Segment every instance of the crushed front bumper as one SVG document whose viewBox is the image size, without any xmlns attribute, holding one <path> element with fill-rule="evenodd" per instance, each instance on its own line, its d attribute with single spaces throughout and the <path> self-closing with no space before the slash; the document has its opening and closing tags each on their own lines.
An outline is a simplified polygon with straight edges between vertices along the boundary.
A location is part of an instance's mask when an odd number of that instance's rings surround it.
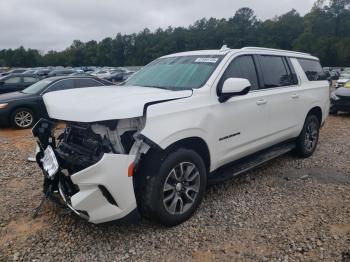
<svg viewBox="0 0 350 262">
<path fill-rule="evenodd" d="M 45 136 L 42 135 L 38 143 L 38 148 L 36 157 L 37 161 L 45 176 L 44 181 L 44 191 L 48 198 L 61 203 L 60 199 L 55 198 L 55 193 L 59 193 L 66 206 L 79 216 L 95 224 L 120 220 L 130 222 L 136 222 L 139 218 L 134 190 L 133 177 L 128 175 L 129 166 L 134 163 L 136 156 L 132 154 L 128 155 L 120 154 L 105 153 L 99 161 L 92 165 L 73 174 L 69 174 L 66 170 L 62 168 L 52 177 L 48 176 L 42 166 L 41 160 L 43 156 L 44 151 L 48 145 L 45 141 L 41 141 Z M 65 166 L 55 149 L 54 143 L 50 144 L 56 156 L 59 166 Z M 33 128 L 34 136 L 36 131 L 40 132 L 37 126 Z M 42 133 L 47 133 L 46 137 L 50 137 L 46 130 L 41 129 Z M 46 124 L 48 131 L 52 126 Z M 53 141 L 54 139 L 49 140 L 47 141 Z"/>
<path fill-rule="evenodd" d="M 69 208 L 82 217 L 93 223 L 102 223 L 122 219 L 137 208 L 133 185 L 132 177 L 128 177 L 128 166 L 133 163 L 135 156 L 131 155 L 104 154 L 103 158 L 97 163 L 85 169 L 70 176 L 71 181 L 78 188 L 78 192 L 70 196 L 65 191 L 61 182 L 58 183 L 59 192 Z"/>
</svg>

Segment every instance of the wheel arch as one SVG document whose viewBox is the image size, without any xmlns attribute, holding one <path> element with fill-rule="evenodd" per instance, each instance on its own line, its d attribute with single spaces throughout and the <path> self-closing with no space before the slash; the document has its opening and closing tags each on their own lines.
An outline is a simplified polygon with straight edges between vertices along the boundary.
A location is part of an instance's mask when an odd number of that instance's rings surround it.
<svg viewBox="0 0 350 262">
<path fill-rule="evenodd" d="M 170 152 L 177 148 L 183 148 L 193 150 L 199 155 L 200 155 L 203 160 L 207 170 L 207 172 L 209 172 L 211 164 L 211 158 L 209 148 L 207 144 L 204 140 L 203 138 L 197 137 L 188 137 L 180 140 L 168 146 L 165 150 L 165 152 Z"/>
<path fill-rule="evenodd" d="M 169 145 L 165 148 L 162 148 L 157 144 L 151 140 L 143 138 L 144 142 L 150 146 L 151 146 L 150 150 L 146 154 L 142 155 L 138 163 L 139 167 L 137 173 L 141 172 L 141 174 L 144 169 L 148 170 L 152 170 L 152 173 L 156 175 L 158 168 L 160 162 L 167 157 L 167 155 L 179 148 L 183 148 L 193 150 L 202 158 L 207 171 L 209 174 L 211 163 L 211 158 L 209 148 L 203 138 L 197 137 L 187 137 L 173 143 Z"/>
<path fill-rule="evenodd" d="M 312 114 L 316 116 L 318 119 L 320 126 L 322 123 L 323 115 L 321 107 L 317 106 L 315 106 L 308 111 L 310 112 L 308 112 L 306 117 Z"/>
</svg>

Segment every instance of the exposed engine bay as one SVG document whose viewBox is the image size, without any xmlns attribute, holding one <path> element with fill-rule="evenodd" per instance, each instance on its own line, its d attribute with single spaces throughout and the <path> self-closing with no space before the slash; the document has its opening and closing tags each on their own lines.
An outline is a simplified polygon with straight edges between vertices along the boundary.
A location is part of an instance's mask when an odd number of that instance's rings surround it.
<svg viewBox="0 0 350 262">
<path fill-rule="evenodd" d="M 122 154 L 129 154 L 131 151 L 134 145 L 137 146 L 137 136 L 142 129 L 144 124 L 142 118 L 132 118 L 134 119 L 117 120 L 91 124 L 71 122 L 67 123 L 63 133 L 57 137 L 57 147 L 56 152 L 64 165 L 62 168 L 66 169 L 71 173 L 75 173 L 96 163 L 100 160 L 105 153 Z"/>
<path fill-rule="evenodd" d="M 49 120 L 41 119 L 33 129 L 34 136 L 38 138 L 38 147 L 36 158 L 37 162 L 45 174 L 43 189 L 45 197 L 59 204 L 63 202 L 76 213 L 87 220 L 96 221 L 102 221 L 98 218 L 101 207 L 105 207 L 107 213 L 114 209 L 112 217 L 117 217 L 130 212 L 129 207 L 136 206 L 132 182 L 132 176 L 129 172 L 133 173 L 142 155 L 148 152 L 150 146 L 143 141 L 144 137 L 139 134 L 145 125 L 143 117 L 136 118 L 89 123 L 66 122 L 62 132 L 61 124 L 57 124 Z M 47 147 L 52 150 L 59 167 L 57 172 L 51 176 L 45 169 L 44 162 Z M 81 201 L 89 194 L 94 195 L 101 201 L 96 206 L 80 209 L 73 207 L 81 205 Z M 120 186 L 129 189 L 125 192 L 120 189 L 115 191 L 110 189 Z M 124 204 L 118 201 L 123 198 L 129 204 L 127 208 L 122 208 Z M 89 180 L 89 170 L 102 170 L 93 172 L 93 181 Z M 111 165 L 116 167 L 104 170 L 100 167 Z M 116 181 L 124 182 L 115 184 Z"/>
</svg>

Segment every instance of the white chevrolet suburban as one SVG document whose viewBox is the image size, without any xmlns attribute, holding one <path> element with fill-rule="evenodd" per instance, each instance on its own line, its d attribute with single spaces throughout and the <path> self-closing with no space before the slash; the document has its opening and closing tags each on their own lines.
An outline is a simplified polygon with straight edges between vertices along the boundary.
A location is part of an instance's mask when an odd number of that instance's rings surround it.
<svg viewBox="0 0 350 262">
<path fill-rule="evenodd" d="M 41 119 L 33 129 L 33 133 L 38 139 L 37 161 L 44 174 L 44 192 L 46 197 L 59 203 L 64 202 L 73 212 L 93 223 L 99 223 L 118 220 L 132 221 L 143 216 L 167 226 L 178 225 L 191 217 L 202 200 L 207 185 L 219 182 L 245 172 L 262 163 L 292 150 L 300 157 L 310 157 L 318 144 L 319 130 L 328 115 L 329 107 L 329 85 L 318 59 L 308 54 L 288 51 L 251 47 L 234 50 L 224 47 L 220 50 L 193 51 L 169 55 L 156 59 L 119 86 L 84 88 L 52 92 L 44 95 L 44 100 L 50 119 Z M 59 125 L 55 125 L 59 120 L 66 126 Z"/>
</svg>

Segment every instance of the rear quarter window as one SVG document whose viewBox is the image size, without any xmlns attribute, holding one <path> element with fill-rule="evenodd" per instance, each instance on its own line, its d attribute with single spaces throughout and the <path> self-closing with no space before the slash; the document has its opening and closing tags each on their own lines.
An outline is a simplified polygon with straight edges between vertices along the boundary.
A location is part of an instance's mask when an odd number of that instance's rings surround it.
<svg viewBox="0 0 350 262">
<path fill-rule="evenodd" d="M 320 81 L 327 80 L 327 76 L 320 64 L 320 62 L 316 60 L 302 59 L 299 58 L 298 61 L 306 75 L 309 81 Z"/>
</svg>

